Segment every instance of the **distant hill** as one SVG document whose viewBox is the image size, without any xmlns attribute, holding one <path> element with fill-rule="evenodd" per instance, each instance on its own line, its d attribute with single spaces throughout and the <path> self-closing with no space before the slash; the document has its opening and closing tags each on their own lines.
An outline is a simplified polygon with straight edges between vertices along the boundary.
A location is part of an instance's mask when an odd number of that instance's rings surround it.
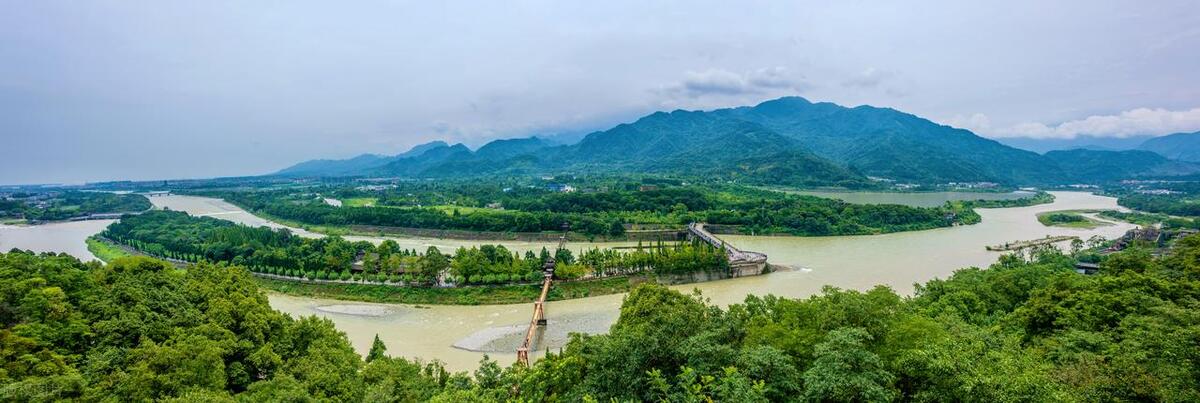
<svg viewBox="0 0 1200 403">
<path fill-rule="evenodd" d="M 1122 138 L 1110 137 L 1096 137 L 1083 135 L 1071 139 L 1016 137 L 997 138 L 994 140 L 1011 147 L 1041 153 L 1057 150 L 1066 150 L 1083 149 L 1117 151 L 1136 149 L 1146 141 L 1153 138 L 1153 136 L 1134 136 Z"/>
<path fill-rule="evenodd" d="M 415 146 L 406 152 L 393 156 L 386 156 L 374 154 L 363 154 L 350 159 L 340 160 L 334 160 L 322 159 L 303 162 L 276 172 L 275 175 L 288 176 L 354 176 L 384 166 L 395 160 L 419 155 L 431 149 L 448 146 L 445 142 L 439 140 Z"/>
<path fill-rule="evenodd" d="M 598 172 L 647 172 L 710 176 L 759 182 L 786 183 L 798 185 L 861 185 L 868 182 L 864 176 L 838 164 L 809 153 L 793 140 L 751 122 L 720 118 L 703 112 L 676 111 L 671 113 L 656 113 L 606 131 L 591 133 L 578 143 L 570 146 L 555 146 L 536 138 L 493 141 L 473 153 L 460 145 L 431 150 L 421 156 L 399 159 L 369 173 L 382 176 L 403 175 L 430 177 L 447 177 L 501 173 L 512 174 L 569 171 Z"/>
<path fill-rule="evenodd" d="M 1168 158 L 1184 161 L 1196 162 L 1200 162 L 1200 132 L 1195 132 L 1191 133 L 1179 133 L 1148 139 L 1137 148 L 1141 150 L 1151 151 Z"/>
<path fill-rule="evenodd" d="M 461 144 L 431 143 L 394 157 L 365 156 L 339 161 L 309 161 L 281 171 L 283 175 L 346 176 L 454 177 L 505 174 L 644 172 L 690 175 L 771 184 L 800 186 L 837 185 L 853 187 L 868 184 L 867 175 L 905 182 L 932 183 L 987 181 L 1015 185 L 1037 185 L 1190 172 L 1194 165 L 1153 158 L 1153 153 L 1108 151 L 1097 154 L 1074 150 L 1044 155 L 1016 148 L 894 109 L 865 106 L 850 108 L 830 103 L 813 103 L 798 97 L 785 97 L 753 106 L 704 111 L 657 112 L 607 130 L 590 133 L 576 143 L 564 145 L 537 137 L 493 141 L 473 151 Z"/>
<path fill-rule="evenodd" d="M 1112 151 L 1076 149 L 1074 150 L 1060 150 L 1047 152 L 1044 156 L 1068 172 L 1072 181 L 1081 182 L 1099 182 L 1141 177 L 1176 176 L 1200 173 L 1200 165 L 1188 162 L 1174 161 L 1153 152 L 1138 150 Z"/>
<path fill-rule="evenodd" d="M 916 116 L 891 109 L 866 106 L 848 108 L 830 103 L 812 103 L 800 97 L 786 97 L 761 103 L 757 106 L 718 110 L 714 114 L 755 122 L 795 140 L 816 154 L 870 175 L 914 182 L 989 181 L 1008 183 L 1042 183 L 1059 180 L 1059 173 L 1052 167 L 1048 166 L 1038 154 L 1009 147 L 964 130 L 938 124 Z"/>
</svg>

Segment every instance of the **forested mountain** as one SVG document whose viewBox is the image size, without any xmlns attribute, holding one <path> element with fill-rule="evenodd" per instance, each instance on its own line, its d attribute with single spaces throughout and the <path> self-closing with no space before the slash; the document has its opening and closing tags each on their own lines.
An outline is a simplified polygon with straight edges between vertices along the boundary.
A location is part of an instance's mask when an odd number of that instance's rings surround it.
<svg viewBox="0 0 1200 403">
<path fill-rule="evenodd" d="M 1165 136 L 1150 139 L 1141 144 L 1139 149 L 1157 153 L 1167 158 L 1185 161 L 1196 162 L 1200 162 L 1200 132 L 1195 132 L 1191 133 L 1177 133 Z"/>
<path fill-rule="evenodd" d="M 1076 149 L 1075 150 L 1053 151 L 1046 153 L 1045 157 L 1064 169 L 1071 180 L 1079 182 L 1098 182 L 1140 177 L 1189 175 L 1200 172 L 1200 165 L 1179 161 L 1174 161 L 1153 152 L 1137 150 L 1111 151 Z"/>
<path fill-rule="evenodd" d="M 996 139 L 999 143 L 1016 148 L 1041 153 L 1057 150 L 1064 150 L 1083 149 L 1116 151 L 1136 149 L 1146 141 L 1152 138 L 1152 136 L 1106 137 L 1080 135 L 1070 139 L 1052 138 L 1010 137 Z"/>
<path fill-rule="evenodd" d="M 1171 174 L 1189 171 L 1176 165 L 1147 160 L 1136 154 L 1091 154 L 1082 172 L 1074 172 L 1079 161 L 1059 154 L 1072 165 L 1060 166 L 1054 159 L 977 136 L 969 131 L 950 127 L 892 109 L 863 106 L 850 108 L 830 103 L 813 103 L 799 97 L 784 97 L 753 106 L 705 111 L 658 112 L 604 131 L 593 132 L 574 145 L 556 145 L 535 137 L 494 141 L 473 152 L 464 145 L 434 144 L 423 152 L 393 157 L 381 163 L 376 159 L 357 167 L 355 160 L 308 162 L 281 172 L 294 175 L 331 176 L 360 175 L 369 176 L 454 177 L 499 174 L 642 172 L 690 175 L 792 186 L 837 185 L 852 187 L 867 185 L 867 175 L 907 182 L 932 183 L 986 181 L 1010 184 L 1056 184 L 1084 179 Z M 296 168 L 333 164 L 337 169 L 300 169 Z M 1105 158 L 1138 157 L 1128 161 Z"/>
<path fill-rule="evenodd" d="M 986 181 L 1017 183 L 1033 183 L 1058 180 L 1057 173 L 1035 153 L 1015 149 L 978 136 L 968 131 L 937 124 L 925 119 L 888 108 L 865 106 L 849 108 L 830 103 L 812 103 L 800 97 L 787 97 L 761 103 L 757 106 L 718 110 L 714 114 L 759 123 L 768 128 L 796 140 L 817 154 L 870 175 L 917 182 Z"/>
<path fill-rule="evenodd" d="M 348 176 L 357 175 L 365 171 L 378 168 L 398 159 L 418 156 L 429 150 L 448 146 L 444 141 L 434 141 L 415 146 L 408 151 L 394 156 L 388 156 L 373 154 L 363 154 L 353 158 L 344 160 L 331 160 L 325 159 L 306 161 L 278 171 L 275 175 L 294 176 Z"/>
</svg>

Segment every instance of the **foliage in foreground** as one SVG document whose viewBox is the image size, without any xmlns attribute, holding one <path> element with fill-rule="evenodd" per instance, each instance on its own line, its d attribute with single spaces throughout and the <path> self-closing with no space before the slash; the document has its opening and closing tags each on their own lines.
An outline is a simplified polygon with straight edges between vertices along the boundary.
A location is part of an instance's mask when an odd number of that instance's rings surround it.
<svg viewBox="0 0 1200 403">
<path fill-rule="evenodd" d="M 440 366 L 387 357 L 386 346 L 376 342 L 365 362 L 328 321 L 311 318 L 294 320 L 270 309 L 243 269 L 203 264 L 184 271 L 147 258 L 122 258 L 107 266 L 80 263 L 71 257 L 14 252 L 0 256 L 0 358 L 0 400 L 133 400 L 164 399 L 220 401 L 584 401 L 588 400 L 721 401 L 1198 401 L 1200 394 L 1200 236 L 1180 240 L 1173 255 L 1159 259 L 1137 249 L 1108 257 L 1098 275 L 1084 276 L 1071 271 L 1072 257 L 1042 251 L 1028 260 L 1008 255 L 987 270 L 970 268 L 920 286 L 913 298 L 903 298 L 884 286 L 864 292 L 831 289 L 805 300 L 753 296 L 725 310 L 658 285 L 640 285 L 625 298 L 618 320 L 606 335 L 576 336 L 563 348 L 529 367 L 502 367 L 486 359 L 473 374 L 449 374 Z"/>
</svg>

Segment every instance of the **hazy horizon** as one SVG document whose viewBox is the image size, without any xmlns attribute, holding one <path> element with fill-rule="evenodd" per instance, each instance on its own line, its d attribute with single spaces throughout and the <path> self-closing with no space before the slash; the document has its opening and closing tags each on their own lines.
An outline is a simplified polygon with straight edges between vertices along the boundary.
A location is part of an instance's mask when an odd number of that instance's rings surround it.
<svg viewBox="0 0 1200 403">
<path fill-rule="evenodd" d="M 291 1 L 287 6 L 225 1 L 194 3 L 133 2 L 5 1 L 0 21 L 0 111 L 0 184 L 75 183 L 88 181 L 196 178 L 266 174 L 304 160 L 345 158 L 364 153 L 395 154 L 432 139 L 478 146 L 491 139 L 584 132 L 606 128 L 658 110 L 701 109 L 748 105 L 790 94 L 850 106 L 865 104 L 889 107 L 992 137 L 1070 138 L 1075 136 L 1124 137 L 1200 130 L 1200 51 L 1200 9 L 1192 2 L 1008 2 L 988 5 L 945 1 L 901 4 L 610 2 L 599 4 L 528 3 L 510 4 L 367 2 L 348 4 Z"/>
</svg>

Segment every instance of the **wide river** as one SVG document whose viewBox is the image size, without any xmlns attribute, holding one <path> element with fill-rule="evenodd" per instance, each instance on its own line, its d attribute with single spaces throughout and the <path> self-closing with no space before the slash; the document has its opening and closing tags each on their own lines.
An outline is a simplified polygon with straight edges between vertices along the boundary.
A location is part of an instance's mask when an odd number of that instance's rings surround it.
<svg viewBox="0 0 1200 403">
<path fill-rule="evenodd" d="M 1074 235 L 1085 239 L 1094 235 L 1115 238 L 1134 226 L 1122 222 L 1089 230 L 1043 226 L 1035 219 L 1038 212 L 1074 209 L 1119 209 L 1113 198 L 1075 192 L 1055 192 L 1055 203 L 1029 207 L 978 210 L 983 219 L 981 224 L 923 231 L 880 235 L 829 237 L 801 237 L 721 236 L 740 248 L 767 253 L 772 264 L 791 267 L 768 275 L 677 286 L 680 291 L 699 290 L 716 304 L 739 303 L 749 294 L 805 297 L 819 293 L 824 285 L 861 290 L 884 284 L 905 295 L 912 292 L 914 284 L 949 275 L 958 268 L 993 264 L 1000 253 L 985 251 L 986 245 L 1058 235 Z M 503 363 L 511 362 L 530 316 L 532 304 L 473 306 L 420 306 L 393 304 L 372 304 L 296 297 L 274 294 L 269 296 L 272 307 L 293 315 L 316 315 L 328 318 L 348 335 L 355 348 L 365 353 L 377 333 L 392 354 L 445 362 L 451 370 L 472 370 L 485 352 Z M 615 321 L 623 295 L 612 295 L 547 303 L 546 310 L 549 323 L 540 349 L 561 347 L 570 332 L 602 333 Z M 82 240 L 102 228 L 108 222 L 86 222 L 27 227 L 0 227 L 0 251 L 15 247 L 39 250 L 59 250 L 90 259 Z M 151 197 L 156 206 L 256 225 L 279 226 L 218 199 L 183 196 Z M 476 241 L 406 238 L 391 238 L 407 248 L 437 246 L 447 253 L 457 247 L 496 242 L 514 250 L 531 250 L 554 245 L 536 242 Z M 569 244 L 572 249 L 614 246 L 623 243 Z M 380 242 L 384 237 L 346 237 Z M 297 228 L 292 231 L 305 236 L 320 236 Z M 911 202 L 901 193 L 899 203 Z"/>
</svg>

